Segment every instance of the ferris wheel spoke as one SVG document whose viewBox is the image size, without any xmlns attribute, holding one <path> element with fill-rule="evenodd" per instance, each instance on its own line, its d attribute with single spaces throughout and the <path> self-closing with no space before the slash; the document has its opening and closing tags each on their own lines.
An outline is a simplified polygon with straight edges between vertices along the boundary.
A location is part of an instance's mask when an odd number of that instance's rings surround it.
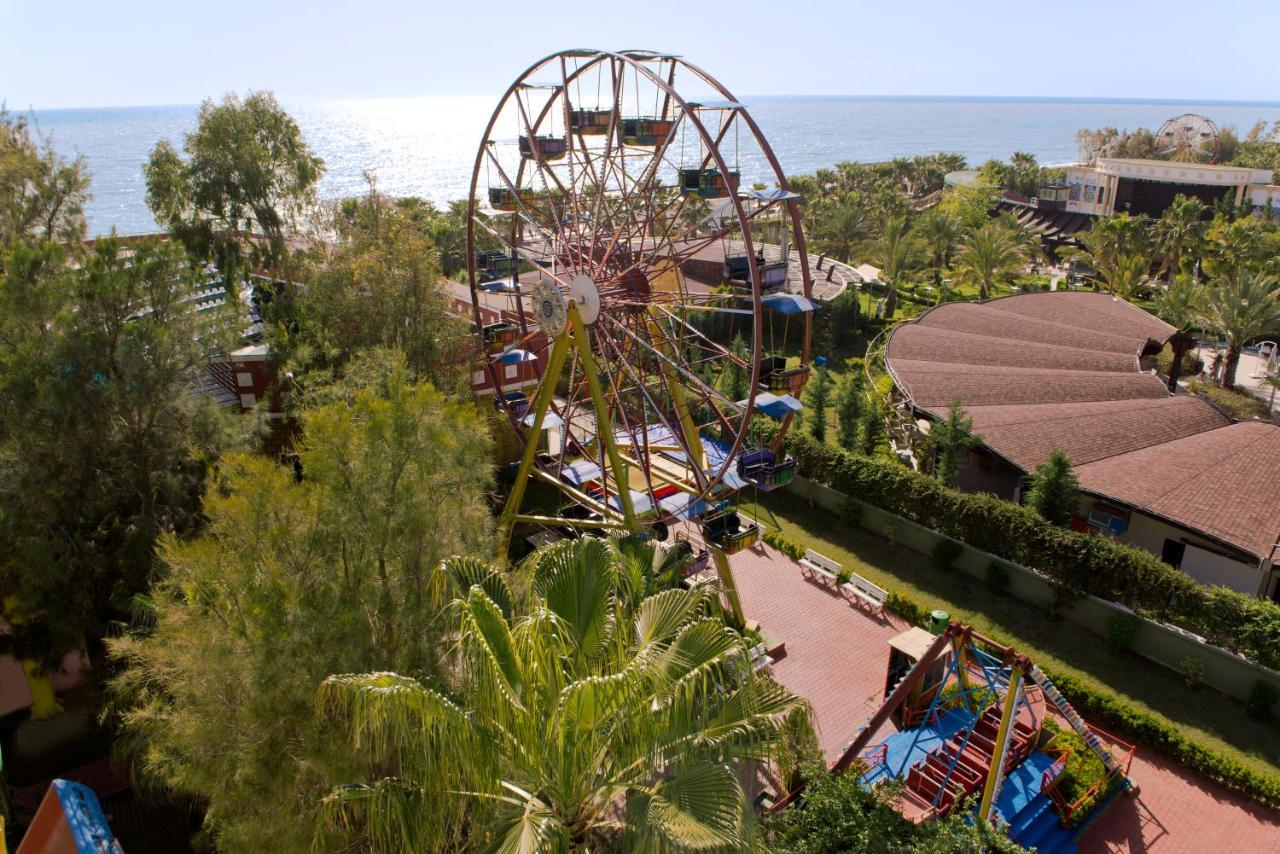
<svg viewBox="0 0 1280 854">
<path fill-rule="evenodd" d="M 697 458 L 694 454 L 695 449 L 689 446 L 688 442 L 683 440 L 683 430 L 677 430 L 667 415 L 664 408 L 653 396 L 649 388 L 653 381 L 646 381 L 636 373 L 630 362 L 620 350 L 617 342 L 608 336 L 601 337 L 617 353 L 619 364 L 635 385 L 643 400 L 647 400 L 654 413 L 670 436 L 681 444 L 685 451 L 687 459 L 691 461 Z M 650 462 L 650 458 L 654 451 L 650 449 L 648 424 L 643 429 L 644 456 L 636 458 L 642 465 Z M 690 470 L 693 475 L 697 490 L 701 493 L 705 490 L 705 475 L 697 466 L 689 465 Z"/>
<path fill-rule="evenodd" d="M 706 393 L 717 397 L 729 404 L 736 405 L 721 393 L 710 386 L 688 368 L 676 362 L 624 324 L 613 318 L 604 318 L 614 328 L 621 331 L 624 335 L 646 352 L 674 369 L 691 384 Z"/>
</svg>

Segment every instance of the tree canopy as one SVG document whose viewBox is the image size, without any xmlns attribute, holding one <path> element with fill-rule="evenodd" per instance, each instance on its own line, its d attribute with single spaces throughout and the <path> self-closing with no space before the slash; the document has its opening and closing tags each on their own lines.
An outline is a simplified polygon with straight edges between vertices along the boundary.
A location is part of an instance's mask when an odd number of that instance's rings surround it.
<svg viewBox="0 0 1280 854">
<path fill-rule="evenodd" d="M 350 397 L 305 413 L 299 454 L 301 475 L 264 457 L 235 454 L 224 459 L 204 498 L 209 530 L 195 540 L 164 536 L 160 551 L 168 573 L 154 588 L 141 628 L 111 643 L 111 652 L 123 671 L 112 688 L 137 771 L 144 782 L 197 798 L 209 806 L 204 825 L 221 848 L 231 850 L 306 851 L 316 830 L 321 797 L 331 786 L 364 773 L 363 751 L 350 748 L 316 709 L 315 692 L 326 675 L 339 672 L 388 670 L 441 679 L 448 658 L 450 625 L 444 607 L 453 595 L 436 566 L 445 555 L 489 552 L 489 514 L 481 496 L 489 484 L 488 439 L 473 403 L 450 402 L 430 386 L 408 384 L 403 361 L 392 359 L 373 389 L 353 389 Z"/>
<path fill-rule="evenodd" d="M 1046 461 L 1038 465 L 1031 480 L 1031 486 L 1026 497 L 1026 504 L 1051 523 L 1063 527 L 1067 527 L 1079 504 L 1080 499 L 1079 482 L 1067 453 L 1056 447 Z"/>
<path fill-rule="evenodd" d="M 210 99 L 202 104 L 196 130 L 186 135 L 183 146 L 185 158 L 167 141 L 157 142 L 144 169 L 148 204 L 157 220 L 200 261 L 214 262 L 223 274 L 234 278 L 252 266 L 287 273 L 288 237 L 297 232 L 300 219 L 314 201 L 315 187 L 324 170 L 323 161 L 311 152 L 293 118 L 280 107 L 270 92 L 250 92 L 244 99 L 230 93 L 219 104 Z"/>
<path fill-rule="evenodd" d="M 203 274 L 192 271 L 178 246 L 150 239 L 125 248 L 117 239 L 100 239 L 76 267 L 68 264 L 64 248 L 47 242 L 12 246 L 0 277 L 0 484 L 0 543 L 11 571 L 2 574 L 6 609 L 24 618 L 10 639 L 21 655 L 52 663 L 67 651 L 100 638 L 110 621 L 127 617 L 130 598 L 144 591 L 152 576 L 153 542 L 164 532 L 194 533 L 202 524 L 199 498 L 206 472 L 215 455 L 233 439 L 224 413 L 207 397 L 195 393 L 210 359 L 225 348 L 239 326 L 235 300 L 192 311 L 195 295 L 209 289 Z"/>
</svg>

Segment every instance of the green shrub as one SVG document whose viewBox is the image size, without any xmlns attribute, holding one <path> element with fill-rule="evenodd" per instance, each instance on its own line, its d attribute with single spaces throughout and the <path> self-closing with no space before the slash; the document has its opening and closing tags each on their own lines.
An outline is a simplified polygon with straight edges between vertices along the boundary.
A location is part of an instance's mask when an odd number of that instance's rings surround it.
<svg viewBox="0 0 1280 854">
<path fill-rule="evenodd" d="M 912 600 L 904 595 L 895 591 L 890 591 L 885 601 L 885 608 L 912 625 L 924 627 L 927 623 L 929 611 L 918 605 Z"/>
<path fill-rule="evenodd" d="M 1195 656 L 1186 656 L 1180 663 L 1179 668 L 1186 686 L 1191 689 L 1197 688 L 1203 683 L 1205 668 L 1202 660 Z"/>
<path fill-rule="evenodd" d="M 1129 648 L 1136 636 L 1141 626 L 1141 621 L 1137 616 L 1127 613 L 1118 613 L 1111 616 L 1106 623 L 1104 634 L 1104 639 L 1107 645 L 1113 652 L 1120 653 L 1125 651 Z"/>
<path fill-rule="evenodd" d="M 770 530 L 763 533 L 763 540 L 769 545 L 793 560 L 799 560 L 803 558 L 806 551 L 805 547 L 791 541 L 778 531 Z"/>
<path fill-rule="evenodd" d="M 1107 779 L 1106 769 L 1102 761 L 1087 745 L 1082 737 L 1072 729 L 1061 727 L 1054 719 L 1046 719 L 1043 727 L 1054 735 L 1053 747 L 1070 750 L 1063 773 L 1057 784 L 1058 790 L 1067 803 L 1077 805 L 1067 822 L 1068 827 L 1076 827 L 1108 795 L 1114 785 L 1119 785 L 1119 778 L 1089 794 L 1093 787 Z M 1079 800 L 1087 794 L 1087 798 Z"/>
<path fill-rule="evenodd" d="M 1249 715 L 1257 720 L 1266 721 L 1271 720 L 1274 706 L 1280 698 L 1280 690 L 1272 683 L 1259 679 L 1252 684 L 1246 705 L 1246 709 Z"/>
<path fill-rule="evenodd" d="M 836 577 L 838 584 L 842 585 L 850 581 L 853 573 L 850 569 L 842 568 L 838 572 Z"/>
<path fill-rule="evenodd" d="M 1201 380 L 1191 380 L 1186 385 L 1187 390 L 1193 393 L 1203 393 L 1211 402 L 1227 411 L 1236 419 L 1244 420 L 1255 418 L 1268 419 L 1270 415 L 1266 402 L 1249 393 L 1226 389 Z"/>
<path fill-rule="evenodd" d="M 1002 564 L 995 561 L 990 561 L 986 568 L 986 581 L 992 588 L 1004 592 L 1011 586 L 1011 575 L 1009 570 Z"/>
<path fill-rule="evenodd" d="M 900 531 L 899 527 L 896 523 L 890 522 L 883 528 L 883 535 L 892 547 L 896 547 L 899 541 Z"/>
<path fill-rule="evenodd" d="M 948 538 L 940 537 L 935 543 L 931 550 L 931 562 L 935 569 L 948 570 L 953 568 L 956 560 L 965 552 L 962 544 Z"/>
<path fill-rule="evenodd" d="M 1223 588 L 1205 588 L 1188 575 L 1165 564 L 1155 554 L 1103 537 L 1052 526 L 1031 510 L 988 494 L 969 494 L 945 487 L 935 479 L 888 460 L 858 455 L 830 446 L 822 446 L 792 430 L 786 440 L 787 451 L 799 460 L 800 472 L 860 501 L 939 532 L 1008 561 L 1033 569 L 1066 588 L 1122 604 L 1138 613 L 1173 623 L 1272 668 L 1280 668 L 1280 604 Z M 883 530 L 886 538 L 896 545 L 899 530 L 892 523 Z M 762 441 L 768 442 L 776 426 L 764 422 Z"/>
</svg>

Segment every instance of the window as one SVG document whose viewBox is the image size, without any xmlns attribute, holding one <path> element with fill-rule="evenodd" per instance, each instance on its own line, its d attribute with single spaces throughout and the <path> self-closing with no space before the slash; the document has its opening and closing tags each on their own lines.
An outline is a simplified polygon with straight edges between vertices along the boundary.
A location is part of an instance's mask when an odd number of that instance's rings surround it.
<svg viewBox="0 0 1280 854">
<path fill-rule="evenodd" d="M 246 372 L 236 372 L 238 387 L 245 388 L 251 388 L 253 385 L 253 378 L 251 374 Z"/>
<path fill-rule="evenodd" d="M 506 379 L 512 379 L 516 378 L 518 371 L 518 365 L 509 365 L 505 367 L 504 375 Z"/>
<path fill-rule="evenodd" d="M 1162 547 L 1161 560 L 1175 568 L 1180 568 L 1183 559 L 1185 554 L 1186 543 L 1166 538 Z"/>
</svg>

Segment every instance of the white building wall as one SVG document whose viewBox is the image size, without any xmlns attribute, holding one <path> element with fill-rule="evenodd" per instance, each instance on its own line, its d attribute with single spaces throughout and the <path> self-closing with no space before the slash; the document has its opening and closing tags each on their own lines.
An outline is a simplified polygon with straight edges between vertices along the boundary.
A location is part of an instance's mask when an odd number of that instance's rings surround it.
<svg viewBox="0 0 1280 854">
<path fill-rule="evenodd" d="M 1166 539 L 1186 543 L 1181 569 L 1196 580 L 1208 585 L 1221 585 L 1251 595 L 1257 595 L 1261 577 L 1257 562 L 1243 562 L 1227 556 L 1210 543 L 1192 535 L 1188 531 L 1134 510 L 1130 517 L 1128 529 L 1116 539 L 1161 556 Z M 1082 504 L 1084 514 L 1095 504 L 1096 499 L 1086 499 Z"/>
</svg>

